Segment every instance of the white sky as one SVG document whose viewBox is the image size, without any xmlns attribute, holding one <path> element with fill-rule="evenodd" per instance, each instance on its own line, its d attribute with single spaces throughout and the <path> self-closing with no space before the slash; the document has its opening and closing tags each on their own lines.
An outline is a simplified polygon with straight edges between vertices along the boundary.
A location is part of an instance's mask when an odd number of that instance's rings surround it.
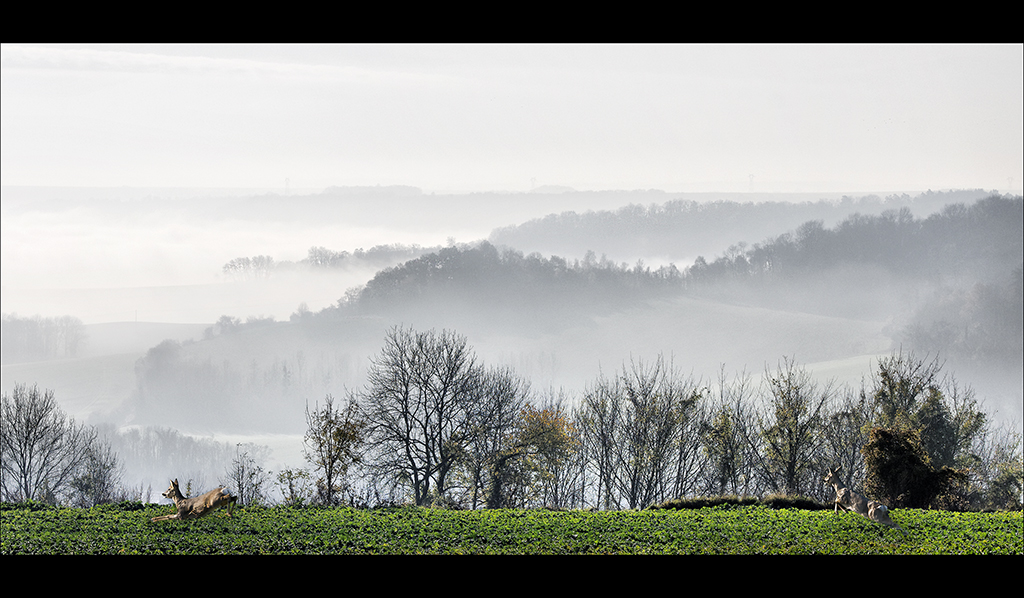
<svg viewBox="0 0 1024 598">
<path fill-rule="evenodd" d="M 930 189 L 979 188 L 1020 192 L 1024 159 L 1024 60 L 1021 45 L 412 45 L 100 46 L 3 44 L 0 89 L 1 170 L 3 185 L 280 188 L 317 189 L 333 185 L 414 185 L 426 191 L 527 191 L 534 185 L 566 185 L 580 190 L 657 188 L 669 191 L 910 191 Z"/>
</svg>

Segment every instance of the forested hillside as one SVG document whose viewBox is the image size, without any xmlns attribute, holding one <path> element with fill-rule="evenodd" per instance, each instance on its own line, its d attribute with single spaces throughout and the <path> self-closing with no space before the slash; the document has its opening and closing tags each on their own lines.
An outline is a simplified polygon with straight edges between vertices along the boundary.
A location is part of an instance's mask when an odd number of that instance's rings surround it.
<svg viewBox="0 0 1024 598">
<path fill-rule="evenodd" d="M 710 264 L 699 258 L 691 270 L 695 278 L 703 280 L 737 277 L 767 278 L 777 280 L 814 276 L 828 269 L 851 264 L 878 266 L 896 275 L 954 283 L 988 282 L 1005 277 L 1009 269 L 1021 264 L 1022 248 L 1022 198 L 992 196 L 969 205 L 951 204 L 925 218 L 916 218 L 909 208 L 886 211 L 877 216 L 854 214 L 832 228 L 826 228 L 821 220 L 810 220 L 800 225 L 797 229 L 755 244 L 748 249 L 743 244 Z"/>
<path fill-rule="evenodd" d="M 471 297 L 485 305 L 493 301 L 529 301 L 538 294 L 541 304 L 549 292 L 575 291 L 587 295 L 620 295 L 626 290 L 673 287 L 678 290 L 737 282 L 757 288 L 765 284 L 804 283 L 838 268 L 877 269 L 893 279 L 945 285 L 991 283 L 1010 279 L 1011 272 L 1022 263 L 1022 199 L 993 196 L 970 205 L 952 204 L 925 218 L 916 218 L 909 208 L 885 211 L 878 215 L 853 214 L 832 227 L 826 227 L 822 220 L 808 220 L 792 230 L 752 243 L 738 242 L 713 261 L 699 255 L 691 265 L 671 264 L 652 269 L 639 259 L 635 264 L 617 263 L 603 255 L 599 261 L 594 251 L 588 250 L 582 260 L 531 253 L 525 256 L 520 249 L 483 242 L 476 245 L 445 248 L 380 272 L 359 295 L 359 306 L 371 311 L 418 299 L 430 292 L 447 292 Z M 874 281 L 875 286 L 889 282 L 886 278 Z M 595 236 L 599 236 L 603 227 L 595 227 Z"/>
<path fill-rule="evenodd" d="M 905 195 L 854 197 L 845 196 L 838 200 L 793 198 L 789 201 L 780 201 L 770 196 L 758 199 L 756 195 L 744 200 L 712 194 L 686 194 L 679 198 L 647 205 L 632 203 L 614 210 L 566 211 L 499 228 L 490 233 L 489 241 L 495 245 L 513 247 L 528 253 L 535 252 L 581 259 L 588 250 L 617 261 L 642 258 L 689 263 L 698 255 L 715 255 L 738 243 L 752 244 L 796 228 L 807 221 L 819 221 L 829 228 L 854 214 L 878 215 L 886 211 L 908 208 L 916 217 L 923 217 L 953 203 L 968 204 L 992 194 L 978 189 L 970 190 L 924 193 L 913 197 Z"/>
<path fill-rule="evenodd" d="M 420 328 L 446 328 L 480 336 L 507 337 L 502 346 L 513 356 L 519 339 L 543 334 L 551 338 L 571 330 L 598 330 L 595 318 L 611 318 L 635 329 L 646 341 L 621 339 L 647 351 L 669 350 L 649 345 L 657 335 L 643 327 L 659 321 L 659 336 L 703 317 L 692 309 L 717 304 L 749 305 L 761 310 L 759 330 L 748 329 L 747 337 L 773 329 L 774 313 L 812 314 L 835 321 L 885 321 L 892 346 L 977 360 L 995 360 L 1001 368 L 1019 366 L 1021 359 L 1021 198 L 990 197 L 970 205 L 953 204 L 925 218 L 915 218 L 907 208 L 871 216 L 854 215 L 829 228 L 817 219 L 753 245 L 737 246 L 714 260 L 699 258 L 692 265 L 649 267 L 641 261 L 631 265 L 587 254 L 582 260 L 543 256 L 485 242 L 449 246 L 381 271 L 361 289 L 339 290 L 339 302 L 318 312 L 299 309 L 288 322 L 226 316 L 208 331 L 206 340 L 189 345 L 169 343 L 153 348 L 139 364 L 136 411 L 173 419 L 176 415 L 165 407 L 170 399 L 201 405 L 210 422 L 245 421 L 252 426 L 298 420 L 305 400 L 357 384 L 389 323 L 413 324 Z M 792 336 L 777 339 L 778 352 L 762 359 L 777 360 L 807 339 Z M 678 301 L 698 299 L 711 303 L 692 303 L 682 320 Z M 729 321 L 708 321 L 706 327 L 732 330 Z M 569 359 L 550 350 L 548 360 Z M 732 336 L 732 344 L 743 345 L 745 338 Z M 581 353 L 595 350 L 597 345 L 577 348 Z M 320 247 L 319 256 L 333 253 Z"/>
<path fill-rule="evenodd" d="M 498 248 L 486 241 L 477 244 L 448 247 L 381 271 L 361 289 L 349 295 L 349 301 L 326 312 L 391 315 L 429 312 L 459 319 L 484 319 L 497 325 L 506 324 L 518 327 L 563 326 L 594 315 L 634 305 L 639 301 L 660 296 L 673 296 L 681 290 L 682 274 L 675 266 L 664 266 L 653 270 L 640 263 L 633 266 L 595 259 L 591 253 L 583 260 L 568 261 L 557 256 L 526 255 L 514 249 Z"/>
<path fill-rule="evenodd" d="M 893 334 L 926 350 L 945 351 L 955 347 L 941 345 L 944 328 L 958 351 L 1004 358 L 1010 363 L 1020 360 L 1022 232 L 1022 199 L 993 196 L 968 205 L 954 203 L 924 218 L 915 218 L 908 207 L 875 215 L 852 214 L 831 228 L 813 219 L 790 231 L 753 244 L 739 243 L 711 262 L 701 256 L 683 269 L 673 264 L 652 269 L 639 260 L 636 264 L 617 263 L 588 251 L 582 260 L 532 254 L 483 242 L 475 246 L 449 247 L 379 272 L 345 307 L 363 313 L 391 313 L 402 308 L 472 310 L 514 318 L 518 313 L 533 322 L 540 310 L 564 319 L 658 297 L 697 294 L 787 309 L 862 317 L 899 318 L 906 329 Z M 974 339 L 955 337 L 964 327 Z M 943 318 L 959 318 L 943 325 Z"/>
<path fill-rule="evenodd" d="M 701 257 L 686 272 L 691 285 L 719 290 L 724 282 L 748 300 L 774 304 L 794 300 L 798 289 L 813 289 L 819 281 L 827 281 L 828 289 L 814 295 L 817 305 L 801 304 L 807 309 L 870 313 L 872 305 L 851 305 L 850 299 L 865 300 L 864 289 L 881 290 L 875 305 L 884 305 L 886 298 L 902 303 L 886 315 L 893 321 L 892 338 L 922 352 L 941 353 L 958 361 L 991 362 L 998 367 L 1019 366 L 1022 359 L 1022 234 L 1022 199 L 993 196 L 968 205 L 951 204 L 924 219 L 914 218 L 907 208 L 874 216 L 853 215 L 831 229 L 814 220 L 805 223 L 796 230 L 747 248 L 737 248 L 709 263 Z"/>
</svg>

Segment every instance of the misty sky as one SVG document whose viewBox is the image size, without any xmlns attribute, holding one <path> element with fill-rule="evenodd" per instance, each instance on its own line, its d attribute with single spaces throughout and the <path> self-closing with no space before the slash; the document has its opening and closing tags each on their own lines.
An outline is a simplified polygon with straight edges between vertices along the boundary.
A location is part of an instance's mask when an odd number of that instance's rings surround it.
<svg viewBox="0 0 1024 598">
<path fill-rule="evenodd" d="M 104 46 L 3 44 L 0 90 L 3 185 L 282 188 L 318 190 L 331 185 L 413 185 L 427 192 L 524 191 L 538 185 L 563 185 L 581 190 L 658 188 L 670 191 L 730 191 L 911 192 L 929 189 L 978 188 L 1020 192 L 1024 159 L 1024 63 L 1021 45 L 261 45 L 156 45 Z"/>
</svg>

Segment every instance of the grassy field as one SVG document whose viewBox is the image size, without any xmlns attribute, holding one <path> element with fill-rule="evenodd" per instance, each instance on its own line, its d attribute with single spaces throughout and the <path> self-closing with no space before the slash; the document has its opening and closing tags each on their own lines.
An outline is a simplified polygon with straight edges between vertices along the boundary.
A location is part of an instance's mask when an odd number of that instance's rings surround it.
<svg viewBox="0 0 1024 598">
<path fill-rule="evenodd" d="M 893 511 L 904 531 L 881 527 L 850 513 L 835 514 L 830 510 L 773 509 L 762 506 L 723 506 L 684 510 L 653 510 L 612 512 L 492 510 L 458 511 L 406 507 L 376 510 L 266 508 L 237 510 L 231 519 L 222 513 L 191 522 L 168 521 L 152 523 L 150 517 L 171 513 L 169 506 L 26 509 L 6 505 L 0 516 L 2 531 L 0 554 L 27 554 L 623 554 L 1024 554 L 1022 512 L 974 513 L 910 510 Z"/>
</svg>

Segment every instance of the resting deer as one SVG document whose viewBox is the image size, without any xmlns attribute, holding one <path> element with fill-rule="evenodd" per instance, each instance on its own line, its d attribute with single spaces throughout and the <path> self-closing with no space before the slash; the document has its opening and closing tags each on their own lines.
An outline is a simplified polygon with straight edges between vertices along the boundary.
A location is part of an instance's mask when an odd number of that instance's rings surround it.
<svg viewBox="0 0 1024 598">
<path fill-rule="evenodd" d="M 231 517 L 231 512 L 236 501 L 236 497 L 228 493 L 223 486 L 197 497 L 187 498 L 180 492 L 178 480 L 176 479 L 170 482 L 170 486 L 163 496 L 172 500 L 177 510 L 175 514 L 156 517 L 151 519 L 152 522 L 171 519 L 186 520 L 201 518 L 227 505 L 227 514 Z"/>
<path fill-rule="evenodd" d="M 903 529 L 890 518 L 888 508 L 883 504 L 867 499 L 862 495 L 846 487 L 839 478 L 837 469 L 830 469 L 828 473 L 823 479 L 824 483 L 832 485 L 836 492 L 836 497 L 834 503 L 834 512 L 838 512 L 840 508 L 857 513 L 874 522 L 894 528 Z"/>
</svg>

